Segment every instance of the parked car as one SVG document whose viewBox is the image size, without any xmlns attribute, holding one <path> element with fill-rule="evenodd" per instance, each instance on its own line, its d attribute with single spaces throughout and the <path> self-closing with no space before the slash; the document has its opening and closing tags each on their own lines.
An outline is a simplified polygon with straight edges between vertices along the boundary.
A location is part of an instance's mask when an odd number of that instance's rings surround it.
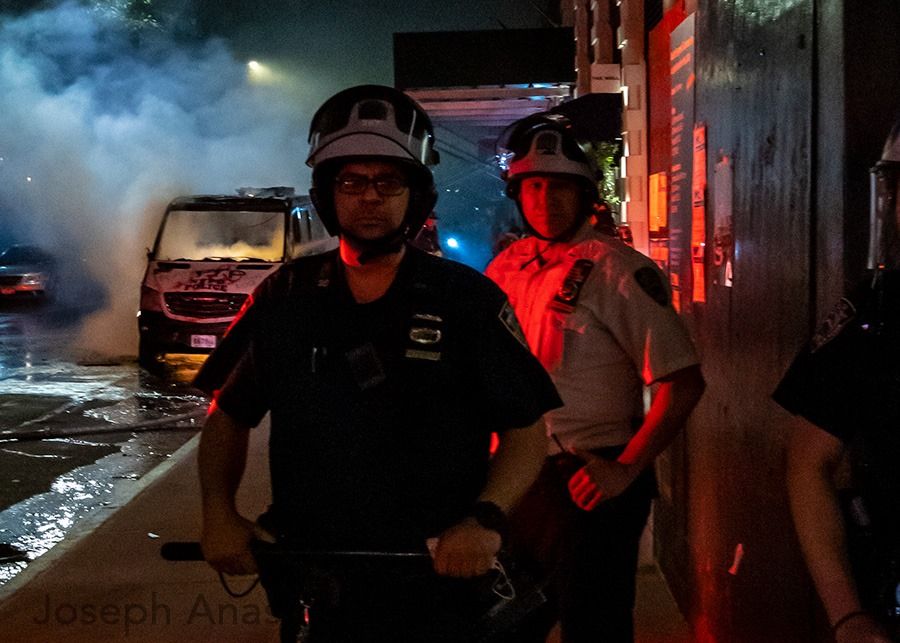
<svg viewBox="0 0 900 643">
<path fill-rule="evenodd" d="M 253 190 L 247 187 L 237 196 L 190 196 L 177 198 L 168 205 L 152 249 L 148 255 L 148 264 L 142 284 L 138 317 L 139 335 L 139 364 L 151 371 L 168 353 L 206 354 L 213 350 L 248 297 L 260 282 L 286 262 L 301 256 L 323 252 L 336 247 L 338 240 L 327 233 L 308 196 L 294 196 L 291 188 Z"/>
<path fill-rule="evenodd" d="M 34 245 L 12 245 L 0 253 L 0 299 L 16 297 L 21 298 L 49 298 L 53 293 L 56 276 L 56 260 L 49 253 Z"/>
</svg>

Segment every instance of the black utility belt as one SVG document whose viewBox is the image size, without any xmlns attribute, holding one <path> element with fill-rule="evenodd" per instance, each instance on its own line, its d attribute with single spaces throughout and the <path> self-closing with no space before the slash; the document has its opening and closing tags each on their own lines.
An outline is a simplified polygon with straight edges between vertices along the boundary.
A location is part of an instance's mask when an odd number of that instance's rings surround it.
<svg viewBox="0 0 900 643">
<path fill-rule="evenodd" d="M 545 466 L 552 467 L 559 480 L 567 480 L 586 464 L 584 460 L 576 455 L 566 452 L 547 457 Z M 653 466 L 647 466 L 637 477 L 628 489 L 626 495 L 636 494 L 640 495 L 647 494 L 655 498 L 658 494 L 656 475 Z M 625 449 L 627 445 L 610 446 L 586 450 L 592 454 L 607 460 L 616 460 Z M 607 505 L 613 501 L 606 501 Z"/>
</svg>

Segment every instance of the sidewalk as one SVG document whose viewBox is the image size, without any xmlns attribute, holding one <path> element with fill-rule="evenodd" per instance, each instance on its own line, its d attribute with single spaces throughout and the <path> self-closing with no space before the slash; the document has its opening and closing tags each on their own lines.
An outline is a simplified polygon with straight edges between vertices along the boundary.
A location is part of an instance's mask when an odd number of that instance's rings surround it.
<svg viewBox="0 0 900 643">
<path fill-rule="evenodd" d="M 277 622 L 269 616 L 264 592 L 259 586 L 243 599 L 231 598 L 221 586 L 217 575 L 203 562 L 165 562 L 159 555 L 160 544 L 169 541 L 196 540 L 199 532 L 199 489 L 196 472 L 196 436 L 159 468 L 142 478 L 143 489 L 120 506 L 106 509 L 109 515 L 98 526 L 81 529 L 36 561 L 4 587 L 0 587 L 0 640 L 21 643 L 78 643 L 116 641 L 167 643 L 216 642 L 277 643 Z M 643 567 L 638 577 L 637 643 L 678 643 L 691 641 L 687 629 L 655 567 Z M 252 432 L 248 463 L 238 501 L 244 515 L 257 515 L 268 505 L 267 424 Z M 232 589 L 241 590 L 249 584 L 245 579 L 237 579 Z"/>
<path fill-rule="evenodd" d="M 123 506 L 109 510 L 113 514 L 87 534 L 81 530 L 37 560 L 0 591 L 0 640 L 22 643 L 68 643 L 126 641 L 154 643 L 214 642 L 277 643 L 277 622 L 269 616 L 264 591 L 258 587 L 244 599 L 231 598 L 221 586 L 217 575 L 203 562 L 167 562 L 158 555 L 162 542 L 197 540 L 200 525 L 195 437 L 174 454 L 167 463 L 143 478 L 145 487 Z M 258 514 L 268 505 L 267 426 L 253 431 L 244 483 L 239 494 L 239 507 L 249 515 Z M 234 589 L 246 588 L 248 581 L 237 578 Z"/>
</svg>

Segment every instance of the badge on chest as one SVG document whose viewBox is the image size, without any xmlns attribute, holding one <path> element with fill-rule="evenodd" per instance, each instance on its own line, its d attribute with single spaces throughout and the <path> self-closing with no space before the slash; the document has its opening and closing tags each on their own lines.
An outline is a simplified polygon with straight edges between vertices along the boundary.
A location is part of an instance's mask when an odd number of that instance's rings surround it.
<svg viewBox="0 0 900 643">
<path fill-rule="evenodd" d="M 570 313 L 574 310 L 583 287 L 594 265 L 594 262 L 586 259 L 578 259 L 569 270 L 556 294 L 550 303 L 550 308 L 565 313 Z"/>
<path fill-rule="evenodd" d="M 413 313 L 407 337 L 407 344 L 405 352 L 405 358 L 439 361 L 441 356 L 443 333 L 443 319 L 439 315 L 422 313 Z"/>
</svg>

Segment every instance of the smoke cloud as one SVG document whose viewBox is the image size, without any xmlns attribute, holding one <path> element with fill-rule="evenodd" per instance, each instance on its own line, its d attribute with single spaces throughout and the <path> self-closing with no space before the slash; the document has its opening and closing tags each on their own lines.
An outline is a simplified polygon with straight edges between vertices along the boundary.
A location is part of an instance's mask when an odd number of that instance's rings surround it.
<svg viewBox="0 0 900 643">
<path fill-rule="evenodd" d="M 304 164 L 306 126 L 319 97 L 301 99 L 291 78 L 270 69 L 268 74 L 249 74 L 246 61 L 237 61 L 221 40 L 185 45 L 157 29 L 136 30 L 115 17 L 71 2 L 20 17 L 0 16 L 0 243 L 34 242 L 57 253 L 66 262 L 63 302 L 96 310 L 80 324 L 77 346 L 108 355 L 135 354 L 137 341 L 135 317 L 146 248 L 151 245 L 165 204 L 177 195 L 202 193 L 231 193 L 241 185 L 292 185 L 304 193 L 310 180 Z"/>
</svg>

